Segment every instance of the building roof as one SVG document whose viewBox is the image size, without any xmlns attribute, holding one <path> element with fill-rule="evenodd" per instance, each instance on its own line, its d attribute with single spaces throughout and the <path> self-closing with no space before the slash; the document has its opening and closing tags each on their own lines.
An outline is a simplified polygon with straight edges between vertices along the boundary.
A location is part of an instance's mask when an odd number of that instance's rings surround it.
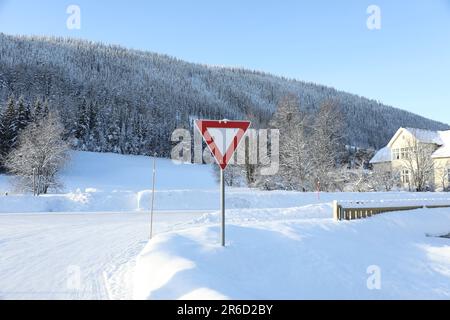
<svg viewBox="0 0 450 320">
<path fill-rule="evenodd" d="M 395 134 L 388 144 L 389 147 L 392 147 L 393 144 L 402 133 L 407 132 L 417 139 L 419 141 L 423 143 L 427 143 L 439 145 L 443 145 L 444 143 L 441 138 L 441 134 L 439 134 L 443 131 L 435 131 L 419 129 L 411 128 L 400 128 Z"/>
<path fill-rule="evenodd" d="M 392 160 L 391 155 L 391 149 L 388 147 L 384 147 L 378 151 L 370 161 L 371 164 L 380 163 L 389 162 Z"/>
<path fill-rule="evenodd" d="M 419 129 L 411 128 L 405 128 L 405 130 L 412 134 L 417 140 L 423 143 L 430 143 L 439 145 L 443 145 L 443 142 L 441 138 L 441 131 L 435 131 Z"/>
<path fill-rule="evenodd" d="M 442 143 L 439 149 L 438 149 L 433 153 L 432 158 L 445 158 L 450 157 L 450 130 L 446 131 L 439 131 L 440 138 L 442 142 Z"/>
<path fill-rule="evenodd" d="M 439 148 L 432 154 L 432 158 L 445 158 L 450 157 L 450 130 L 444 131 L 435 131 L 419 129 L 411 128 L 400 128 L 393 137 L 389 143 L 386 147 L 379 150 L 372 159 L 369 163 L 378 163 L 389 162 L 392 160 L 391 155 L 391 148 L 394 142 L 403 132 L 407 131 L 419 141 L 423 143 L 436 144 Z"/>
</svg>

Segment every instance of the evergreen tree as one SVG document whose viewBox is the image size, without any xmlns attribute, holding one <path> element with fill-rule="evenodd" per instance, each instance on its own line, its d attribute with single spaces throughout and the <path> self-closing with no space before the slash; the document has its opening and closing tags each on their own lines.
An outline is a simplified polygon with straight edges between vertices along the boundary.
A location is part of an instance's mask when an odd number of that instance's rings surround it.
<svg viewBox="0 0 450 320">
<path fill-rule="evenodd" d="M 49 102 L 46 98 L 43 103 L 42 118 L 44 118 L 48 116 L 50 112 L 49 109 Z"/>
<path fill-rule="evenodd" d="M 31 121 L 31 114 L 30 110 L 28 106 L 25 102 L 23 96 L 21 96 L 18 101 L 17 106 L 17 126 L 19 131 L 21 131 L 26 128 Z"/>
<path fill-rule="evenodd" d="M 78 109 L 77 115 L 78 117 L 76 124 L 75 133 L 75 138 L 79 140 L 79 145 L 83 145 L 85 139 L 88 132 L 89 126 L 89 118 L 87 104 L 86 100 L 84 100 L 80 105 Z"/>
<path fill-rule="evenodd" d="M 15 102 L 13 97 L 9 97 L 6 108 L 1 116 L 1 131 L 0 135 L 1 139 L 0 144 L 0 154 L 4 157 L 16 146 L 18 131 L 17 115 L 15 107 Z"/>
<path fill-rule="evenodd" d="M 85 145 L 87 150 L 92 150 L 90 151 L 96 150 L 97 147 L 99 142 L 98 138 L 98 134 L 96 126 L 97 124 L 97 107 L 95 103 L 90 103 L 88 106 L 86 113 L 86 126 Z"/>
<path fill-rule="evenodd" d="M 37 122 L 43 118 L 43 113 L 42 102 L 40 98 L 37 98 L 35 101 L 34 105 L 33 116 L 33 121 L 36 122 Z"/>
<path fill-rule="evenodd" d="M 97 115 L 98 109 L 96 104 L 94 103 L 90 103 L 89 106 L 87 114 L 87 124 L 89 131 L 90 132 L 94 131 L 97 119 Z"/>
</svg>

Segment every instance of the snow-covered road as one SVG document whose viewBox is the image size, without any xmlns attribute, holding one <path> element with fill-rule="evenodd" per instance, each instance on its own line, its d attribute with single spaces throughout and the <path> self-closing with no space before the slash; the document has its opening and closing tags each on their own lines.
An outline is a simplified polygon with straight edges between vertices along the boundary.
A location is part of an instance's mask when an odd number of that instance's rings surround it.
<svg viewBox="0 0 450 320">
<path fill-rule="evenodd" d="M 131 264 L 147 242 L 149 235 L 149 213 L 84 213 L 80 214 L 48 213 L 46 214 L 0 214 L 0 299 L 90 299 L 129 298 L 132 290 L 129 272 Z M 202 214 L 202 212 L 160 212 L 155 215 L 155 233 L 161 232 L 178 228 L 182 228 L 183 224 Z"/>
</svg>

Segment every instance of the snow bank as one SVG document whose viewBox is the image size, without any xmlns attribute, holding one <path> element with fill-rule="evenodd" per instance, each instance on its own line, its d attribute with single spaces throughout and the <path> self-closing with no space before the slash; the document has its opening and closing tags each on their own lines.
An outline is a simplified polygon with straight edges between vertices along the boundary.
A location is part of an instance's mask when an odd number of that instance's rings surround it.
<svg viewBox="0 0 450 320">
<path fill-rule="evenodd" d="M 132 192 L 124 192 L 112 193 L 96 192 L 92 190 L 87 190 L 84 192 L 79 191 L 71 193 L 58 195 L 43 195 L 38 197 L 34 197 L 30 195 L 22 195 L 0 196 L 0 213 L 29 213 L 52 212 L 127 212 L 136 211 L 136 194 Z"/>
<path fill-rule="evenodd" d="M 408 205 L 435 205 L 450 204 L 449 193 L 322 193 L 319 200 L 316 193 L 307 193 L 276 191 L 271 192 L 248 189 L 227 189 L 226 204 L 228 209 L 265 209 L 296 208 L 308 206 L 317 206 L 322 208 L 329 208 L 331 214 L 331 204 L 333 200 L 339 200 L 344 206 L 351 207 L 389 206 Z M 95 188 L 88 188 L 82 191 L 78 190 L 65 194 L 48 195 L 37 197 L 29 195 L 0 195 L 0 213 L 51 212 L 144 212 L 149 210 L 151 205 L 151 191 L 146 190 L 137 192 L 133 191 L 100 191 Z M 160 211 L 171 210 L 175 211 L 182 210 L 215 211 L 219 209 L 220 199 L 218 188 L 206 190 L 157 190 L 155 194 L 155 209 Z"/>
<path fill-rule="evenodd" d="M 233 209 L 292 208 L 310 205 L 316 205 L 331 204 L 334 200 L 338 200 L 344 204 L 355 206 L 367 204 L 367 206 L 374 205 L 417 205 L 422 203 L 438 205 L 445 204 L 450 204 L 450 195 L 447 193 L 413 193 L 399 192 L 377 193 L 321 193 L 319 197 L 316 193 L 310 193 L 279 191 L 264 191 L 252 189 L 238 188 L 227 188 L 226 195 L 226 208 Z M 210 190 L 164 190 L 155 192 L 155 203 L 158 208 L 162 210 L 172 210 L 181 209 L 217 210 L 220 203 L 220 195 L 217 187 Z M 138 210 L 149 210 L 151 203 L 151 191 L 145 190 L 138 193 Z"/>
<path fill-rule="evenodd" d="M 291 219 L 287 221 L 273 219 L 267 222 L 265 215 L 258 221 L 243 222 L 248 212 L 241 211 L 241 222 L 229 224 L 227 231 L 228 247 L 222 249 L 218 244 L 219 227 L 210 225 L 205 225 L 157 236 L 145 248 L 138 257 L 134 275 L 134 299 L 214 299 L 219 298 L 242 299 L 450 299 L 450 244 L 448 239 L 428 236 L 448 233 L 450 226 L 450 211 L 442 209 L 422 209 L 416 211 L 386 214 L 369 219 L 338 223 L 330 219 Z M 381 290 L 369 290 L 367 284 L 369 266 L 375 266 L 381 269 Z"/>
<path fill-rule="evenodd" d="M 234 209 L 226 211 L 226 215 L 227 223 L 231 223 L 235 224 L 242 223 L 257 223 L 262 221 L 266 222 L 271 221 L 286 221 L 304 219 L 326 219 L 332 218 L 332 209 L 331 204 L 319 204 L 315 205 L 309 205 L 301 207 L 285 208 L 246 209 Z M 219 223 L 221 220 L 221 212 L 217 211 L 218 212 L 208 213 L 193 221 L 194 224 L 210 224 Z"/>
</svg>

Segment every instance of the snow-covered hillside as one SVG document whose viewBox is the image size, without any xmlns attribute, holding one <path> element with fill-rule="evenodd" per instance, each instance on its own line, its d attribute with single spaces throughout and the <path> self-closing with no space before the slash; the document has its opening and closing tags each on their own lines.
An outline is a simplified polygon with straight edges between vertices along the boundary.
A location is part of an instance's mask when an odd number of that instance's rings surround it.
<svg viewBox="0 0 450 320">
<path fill-rule="evenodd" d="M 61 179 L 64 186 L 63 193 L 89 190 L 101 192 L 121 192 L 132 191 L 137 192 L 143 190 L 150 189 L 152 184 L 152 178 L 153 158 L 142 156 L 126 156 L 108 153 L 75 152 L 71 152 L 71 159 L 68 165 L 62 173 Z M 202 189 L 214 187 L 216 184 L 212 174 L 211 167 L 207 166 L 191 165 L 186 170 L 186 165 L 177 165 L 167 159 L 157 159 L 157 181 L 156 185 L 157 189 L 169 190 L 174 189 Z M 12 190 L 8 177 L 0 175 L 0 189 L 1 193 Z"/>
<path fill-rule="evenodd" d="M 152 180 L 153 158 L 144 156 L 126 156 L 107 153 L 73 152 L 70 164 L 62 174 L 62 178 L 66 191 L 73 192 L 78 189 L 85 190 L 91 188 L 101 191 L 115 192 L 132 191 L 136 192 L 144 190 L 150 189 L 152 185 Z M 213 176 L 213 172 L 211 166 L 191 165 L 184 164 L 179 165 L 167 159 L 157 159 L 157 172 L 156 189 L 161 190 L 206 189 L 215 187 L 216 183 Z"/>
</svg>

